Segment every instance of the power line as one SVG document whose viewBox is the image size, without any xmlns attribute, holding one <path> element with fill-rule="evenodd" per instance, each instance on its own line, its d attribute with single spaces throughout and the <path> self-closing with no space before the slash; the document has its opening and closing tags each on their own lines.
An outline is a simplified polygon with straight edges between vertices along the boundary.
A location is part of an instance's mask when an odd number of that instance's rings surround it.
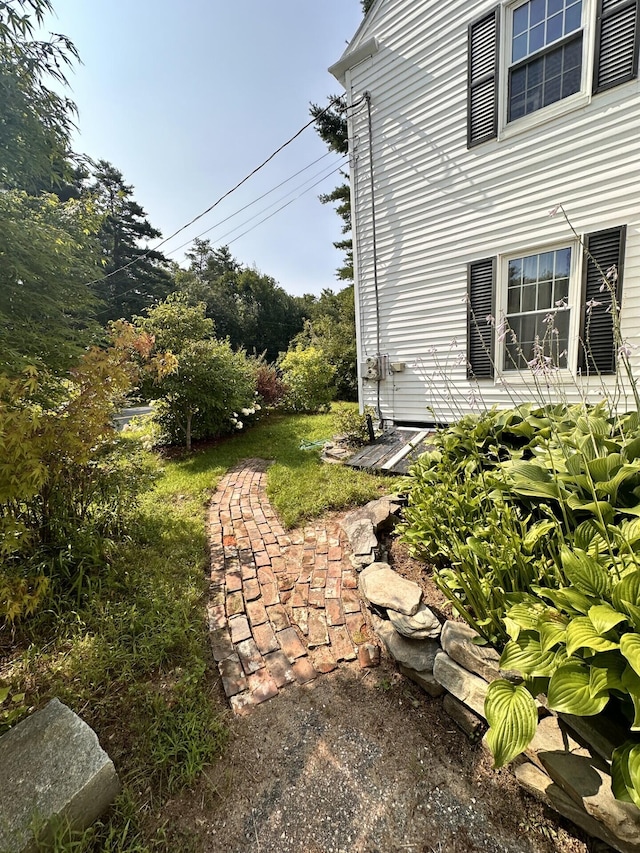
<svg viewBox="0 0 640 853">
<path fill-rule="evenodd" d="M 323 115 L 342 100 L 344 96 L 332 100 L 325 108 L 302 127 L 292 136 L 281 145 L 260 164 L 249 173 L 233 187 L 222 195 L 206 209 L 159 243 L 153 249 L 149 249 L 144 253 L 128 263 L 102 277 L 86 283 L 86 287 L 98 283 L 111 277 L 144 259 L 212 211 L 216 207 L 260 171 L 283 150 L 299 137 L 302 133 L 315 123 Z"/>
<path fill-rule="evenodd" d="M 339 170 L 348 158 L 346 155 L 338 161 L 338 167 L 332 164 L 330 171 L 326 172 L 326 168 L 317 173 L 289 192 L 258 212 L 248 219 L 232 228 L 231 230 L 216 238 L 216 243 L 222 240 L 229 234 L 249 223 L 272 207 L 278 204 L 286 198 L 304 187 L 311 181 L 315 181 L 309 189 L 311 189 Z M 169 252 L 170 255 L 173 254 L 231 219 L 288 182 L 290 178 L 279 185 L 212 226 Z M 295 174 L 298 175 L 307 169 L 304 169 Z M 314 180 L 321 175 L 319 182 Z"/>
</svg>

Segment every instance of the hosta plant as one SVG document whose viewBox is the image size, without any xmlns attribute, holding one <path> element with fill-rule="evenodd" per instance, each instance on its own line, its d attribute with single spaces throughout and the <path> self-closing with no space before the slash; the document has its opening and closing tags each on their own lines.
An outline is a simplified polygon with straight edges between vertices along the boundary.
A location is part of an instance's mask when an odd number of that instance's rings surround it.
<svg viewBox="0 0 640 853">
<path fill-rule="evenodd" d="M 534 696 L 544 692 L 551 710 L 579 716 L 599 715 L 611 701 L 617 700 L 629 721 L 630 739 L 614 752 L 612 771 L 614 794 L 620 799 L 640 805 L 640 734 L 634 738 L 633 732 L 640 732 L 640 566 L 633 550 L 618 549 L 614 556 L 600 552 L 602 541 L 594 527 L 590 537 L 584 528 L 579 536 L 584 548 L 562 548 L 560 559 L 568 585 L 553 589 L 534 585 L 530 592 L 514 596 L 504 619 L 509 638 L 499 663 L 502 669 L 519 673 L 524 681 L 518 686 L 502 678 L 489 685 L 485 709 L 490 726 L 489 741 L 497 766 L 502 766 L 524 750 L 535 733 L 537 714 Z M 633 521 L 633 530 L 627 532 L 634 540 L 640 533 L 640 526 Z"/>
</svg>

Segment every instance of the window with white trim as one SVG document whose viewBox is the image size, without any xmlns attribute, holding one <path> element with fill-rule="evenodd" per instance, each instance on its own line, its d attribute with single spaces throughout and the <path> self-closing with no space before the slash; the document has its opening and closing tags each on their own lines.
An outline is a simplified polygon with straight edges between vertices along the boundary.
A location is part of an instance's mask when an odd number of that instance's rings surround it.
<svg viewBox="0 0 640 853">
<path fill-rule="evenodd" d="M 508 10 L 511 18 L 510 61 L 508 76 L 508 99 L 507 120 L 512 121 L 579 92 L 581 88 L 583 59 L 582 0 L 528 0 Z"/>
<path fill-rule="evenodd" d="M 640 0 L 517 0 L 509 4 L 501 3 L 468 24 L 467 143 L 470 148 L 497 138 L 502 125 L 511 123 L 575 96 L 572 100 L 549 111 L 547 115 L 579 105 L 586 99 L 638 78 L 640 46 Z M 591 83 L 588 72 L 591 68 L 593 72 Z"/>
<path fill-rule="evenodd" d="M 552 250 L 507 259 L 507 277 L 506 310 L 504 320 L 504 370 L 521 370 L 538 358 L 550 358 L 553 366 L 567 368 L 570 333 L 570 286 L 572 247 L 568 246 Z"/>
</svg>

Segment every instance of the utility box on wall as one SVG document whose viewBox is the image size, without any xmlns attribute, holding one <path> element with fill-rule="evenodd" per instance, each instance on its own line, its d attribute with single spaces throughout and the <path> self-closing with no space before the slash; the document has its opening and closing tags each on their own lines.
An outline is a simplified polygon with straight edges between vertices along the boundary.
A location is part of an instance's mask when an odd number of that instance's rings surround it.
<svg viewBox="0 0 640 853">
<path fill-rule="evenodd" d="M 385 379 L 389 371 L 388 363 L 389 359 L 388 355 L 368 356 L 363 361 L 361 367 L 361 375 L 363 379 L 375 381 L 379 381 Z"/>
</svg>

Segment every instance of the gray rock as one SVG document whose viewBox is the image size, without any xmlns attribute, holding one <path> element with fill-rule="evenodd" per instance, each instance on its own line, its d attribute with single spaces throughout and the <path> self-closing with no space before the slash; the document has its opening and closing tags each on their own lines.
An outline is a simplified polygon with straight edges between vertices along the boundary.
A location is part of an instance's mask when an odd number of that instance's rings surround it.
<svg viewBox="0 0 640 853">
<path fill-rule="evenodd" d="M 551 751 L 539 753 L 539 757 L 545 769 L 554 782 L 561 787 L 577 805 L 582 806 L 591 817 L 603 824 L 608 831 L 623 844 L 637 845 L 640 838 L 640 811 L 632 804 L 619 801 L 614 798 L 611 788 L 611 779 L 607 769 L 600 765 L 600 759 L 568 753 Z"/>
<path fill-rule="evenodd" d="M 606 760 L 610 761 L 614 750 L 628 738 L 628 732 L 604 714 L 590 717 L 582 717 L 566 714 L 559 714 L 559 718 L 571 729 L 575 732 L 580 739 L 591 747 L 593 751 Z"/>
<path fill-rule="evenodd" d="M 539 753 L 546 752 L 565 752 L 588 755 L 587 751 L 573 738 L 570 731 L 554 716 L 549 716 L 539 721 L 534 737 L 526 749 L 527 756 L 543 770 L 543 765 L 539 757 Z"/>
<path fill-rule="evenodd" d="M 372 566 L 360 574 L 359 583 L 360 590 L 364 597 L 370 602 L 381 607 L 388 608 L 408 616 L 413 616 L 417 611 L 420 605 L 422 597 L 422 590 L 417 584 L 403 578 L 386 564 L 378 564 L 374 563 L 373 566 L 382 566 L 371 572 Z"/>
<path fill-rule="evenodd" d="M 450 694 L 446 694 L 443 700 L 443 709 L 456 724 L 467 736 L 472 743 L 476 743 L 481 737 L 486 725 L 485 721 L 460 702 Z"/>
<path fill-rule="evenodd" d="M 450 658 L 444 651 L 440 651 L 436 657 L 434 665 L 434 676 L 445 689 L 464 704 L 484 719 L 484 703 L 488 687 L 488 683 L 478 676 L 469 672 Z"/>
<path fill-rule="evenodd" d="M 607 830 L 603 824 L 586 813 L 585 809 L 576 803 L 545 773 L 530 763 L 525 763 L 515 769 L 515 775 L 518 782 L 524 790 L 566 818 L 570 820 L 589 835 L 603 841 L 621 853 L 640 853 L 640 843 L 624 843 Z"/>
<path fill-rule="evenodd" d="M 372 549 L 367 555 L 357 555 L 351 554 L 350 559 L 351 563 L 357 571 L 361 571 L 365 567 L 376 561 L 376 551 Z"/>
<path fill-rule="evenodd" d="M 33 833 L 34 821 L 40 830 L 42 839 L 47 839 L 52 820 L 56 817 L 68 820 L 73 827 L 83 829 L 92 824 L 109 806 L 120 790 L 120 784 L 112 762 L 100 746 L 96 735 L 90 727 L 65 705 L 54 698 L 48 705 L 9 730 L 0 740 L 0 849 L 5 853 L 31 853 L 36 847 Z"/>
<path fill-rule="evenodd" d="M 497 651 L 490 646 L 485 645 L 481 646 L 474 643 L 473 639 L 479 636 L 472 628 L 465 623 L 456 622 L 448 620 L 442 628 L 441 641 L 442 647 L 451 658 L 469 671 L 478 675 L 487 681 L 492 681 L 499 677 L 499 664 L 500 656 Z"/>
<path fill-rule="evenodd" d="M 433 640 L 409 640 L 397 633 L 389 621 L 372 616 L 372 622 L 374 629 L 383 642 L 392 658 L 401 665 L 421 673 L 432 673 L 436 655 L 439 650 L 439 644 Z"/>
<path fill-rule="evenodd" d="M 363 520 L 370 522 L 376 531 L 390 528 L 398 521 L 394 514 L 390 501 L 386 496 L 377 500 L 370 502 L 364 506 L 352 511 L 345 516 L 342 523 L 343 528 L 348 537 L 350 537 L 349 531 L 352 526 Z"/>
<path fill-rule="evenodd" d="M 431 672 L 427 671 L 418 671 L 400 664 L 399 668 L 401 673 L 422 688 L 430 696 L 436 698 L 440 696 L 444 693 L 444 689 L 436 680 Z"/>
<path fill-rule="evenodd" d="M 373 524 L 368 520 L 364 519 L 354 522 L 348 529 L 347 534 L 352 551 L 356 555 L 367 555 L 379 545 L 374 532 Z"/>
<path fill-rule="evenodd" d="M 366 567 L 361 573 L 361 577 L 364 578 L 377 571 L 380 571 L 384 569 L 391 569 L 388 563 L 380 561 L 375 561 Z"/>
<path fill-rule="evenodd" d="M 436 639 L 440 636 L 442 626 L 433 612 L 425 604 L 420 604 L 419 608 L 413 616 L 407 616 L 391 609 L 388 610 L 388 616 L 396 631 L 409 639 L 425 639 L 429 638 Z"/>
</svg>

